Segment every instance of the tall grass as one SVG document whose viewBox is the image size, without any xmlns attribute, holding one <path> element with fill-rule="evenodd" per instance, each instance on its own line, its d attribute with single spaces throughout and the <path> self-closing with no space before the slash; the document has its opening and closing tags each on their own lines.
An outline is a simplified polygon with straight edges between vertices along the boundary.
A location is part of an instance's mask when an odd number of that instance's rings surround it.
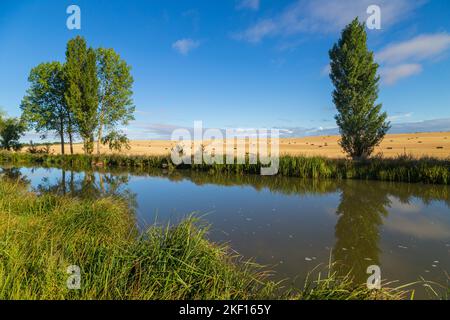
<svg viewBox="0 0 450 320">
<path fill-rule="evenodd" d="M 401 156 L 394 159 L 374 158 L 364 161 L 355 161 L 344 159 L 332 159 L 317 157 L 289 156 L 280 156 L 278 175 L 292 177 L 320 179 L 352 179 L 377 180 L 395 182 L 419 182 L 431 184 L 450 184 L 450 160 L 445 160 L 430 158 L 415 158 L 408 156 Z M 147 170 L 153 168 L 162 168 L 170 170 L 179 169 L 189 169 L 195 171 L 204 171 L 212 173 L 241 174 L 260 174 L 261 164 L 202 164 L 173 166 L 169 156 L 134 156 L 112 155 L 91 156 L 87 155 L 56 155 L 0 152 L 0 163 L 20 165 L 58 166 L 67 168 L 88 169 L 94 167 L 123 168 Z"/>
<path fill-rule="evenodd" d="M 308 275 L 303 288 L 297 290 L 297 294 L 296 298 L 302 300 L 405 300 L 414 298 L 414 290 L 407 289 L 418 283 L 413 283 L 397 287 L 390 287 L 391 283 L 382 282 L 383 290 L 376 290 L 368 289 L 366 284 L 355 284 L 350 273 L 339 275 L 336 269 L 339 269 L 339 263 L 330 261 L 327 265 L 317 272 L 312 271 Z M 433 298 L 439 298 L 438 293 L 429 296 Z M 311 277 L 312 273 L 317 273 L 316 279 Z M 318 269 L 322 266 L 318 266 L 314 269 Z"/>
<path fill-rule="evenodd" d="M 124 202 L 114 198 L 106 198 L 95 200 L 78 199 L 48 194 L 38 195 L 28 191 L 22 184 L 0 180 L 0 299 L 300 299 L 398 299 L 403 297 L 402 293 L 385 289 L 375 294 L 360 286 L 354 286 L 349 278 L 341 278 L 332 273 L 325 281 L 307 282 L 303 291 L 289 290 L 270 280 L 269 273 L 263 268 L 245 260 L 226 246 L 213 243 L 207 240 L 207 227 L 194 217 L 189 217 L 174 226 L 152 226 L 142 234 L 138 234 L 132 214 Z M 68 265 L 78 265 L 81 270 L 81 286 L 79 290 L 68 290 L 66 283 L 69 276 L 66 272 Z"/>
<path fill-rule="evenodd" d="M 331 159 L 319 157 L 289 156 L 280 156 L 278 175 L 303 178 L 324 179 L 353 179 L 376 180 L 395 182 L 408 182 L 412 183 L 419 182 L 431 184 L 450 184 L 450 160 L 445 160 L 430 158 L 415 158 L 408 156 L 400 156 L 394 159 L 374 158 L 363 161 L 354 161 L 346 159 Z M 189 169 L 195 171 L 204 171 L 212 173 L 241 174 L 260 174 L 261 164 L 212 164 L 199 164 L 174 166 L 169 156 L 141 156 L 107 155 L 96 156 L 80 155 L 56 155 L 0 152 L 0 163 L 19 165 L 63 166 L 69 168 L 86 169 L 94 167 L 123 168 L 138 168 L 144 170 L 155 168 L 162 168 L 170 170 L 179 169 Z"/>
<path fill-rule="evenodd" d="M 152 227 L 140 236 L 136 233 L 132 216 L 125 203 L 112 198 L 108 198 L 92 201 L 69 198 L 47 194 L 39 196 L 26 191 L 19 185 L 0 181 L 0 299 L 240 299 L 265 298 L 274 283 L 263 281 L 266 275 L 254 265 L 239 261 L 240 257 L 232 254 L 229 248 L 209 243 L 205 237 L 206 228 L 198 228 L 196 218 L 189 218 L 174 227 Z M 69 265 L 78 265 L 81 269 L 81 290 L 69 290 L 66 285 L 68 277 L 66 270 Z"/>
</svg>

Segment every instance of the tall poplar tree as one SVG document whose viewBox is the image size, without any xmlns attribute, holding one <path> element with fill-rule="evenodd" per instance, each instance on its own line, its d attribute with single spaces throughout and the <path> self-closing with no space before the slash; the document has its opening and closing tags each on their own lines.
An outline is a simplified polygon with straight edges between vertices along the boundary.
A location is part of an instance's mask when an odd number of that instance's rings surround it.
<svg viewBox="0 0 450 320">
<path fill-rule="evenodd" d="M 354 159 L 364 159 L 370 156 L 374 149 L 382 140 L 390 127 L 386 113 L 381 111 L 382 105 L 377 103 L 379 78 L 377 74 L 378 64 L 374 62 L 374 55 L 367 47 L 367 36 L 364 25 L 356 17 L 342 32 L 340 40 L 333 47 L 329 53 L 331 61 L 331 72 L 330 77 L 335 87 L 333 94 L 333 100 L 338 112 L 335 118 L 342 137 L 340 143 L 343 149 Z"/>
<path fill-rule="evenodd" d="M 90 154 L 93 152 L 94 138 L 94 132 L 97 125 L 98 85 L 95 50 L 91 48 L 87 48 L 86 42 L 83 37 L 78 36 L 68 42 L 66 52 L 66 61 L 64 69 L 64 74 L 66 83 L 65 100 L 68 108 L 73 115 L 73 123 L 78 133 L 83 140 L 83 149 L 86 154 Z"/>
</svg>

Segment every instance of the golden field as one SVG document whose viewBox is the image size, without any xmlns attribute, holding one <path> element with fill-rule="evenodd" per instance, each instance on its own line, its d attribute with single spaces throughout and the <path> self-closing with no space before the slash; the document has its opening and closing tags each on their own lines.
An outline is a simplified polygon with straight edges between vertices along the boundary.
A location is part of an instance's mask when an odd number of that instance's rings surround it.
<svg viewBox="0 0 450 320">
<path fill-rule="evenodd" d="M 450 158 L 450 132 L 435 132 L 431 133 L 399 134 L 388 134 L 380 145 L 375 150 L 374 155 L 380 155 L 387 158 L 405 154 L 417 157 L 426 156 L 440 158 Z M 338 143 L 340 136 L 313 136 L 315 137 L 291 138 L 284 138 L 280 139 L 280 154 L 315 156 L 321 156 L 333 158 L 339 158 L 346 157 Z M 130 142 L 131 150 L 122 150 L 121 154 L 136 155 L 165 155 L 170 153 L 171 148 L 177 144 L 167 140 L 135 140 Z M 55 154 L 60 154 L 60 145 L 51 145 L 51 152 Z M 74 144 L 74 153 L 83 153 L 82 144 Z M 112 153 L 106 146 L 102 146 L 101 153 Z M 70 153 L 68 144 L 66 147 L 66 153 Z M 27 150 L 26 146 L 23 150 Z"/>
</svg>

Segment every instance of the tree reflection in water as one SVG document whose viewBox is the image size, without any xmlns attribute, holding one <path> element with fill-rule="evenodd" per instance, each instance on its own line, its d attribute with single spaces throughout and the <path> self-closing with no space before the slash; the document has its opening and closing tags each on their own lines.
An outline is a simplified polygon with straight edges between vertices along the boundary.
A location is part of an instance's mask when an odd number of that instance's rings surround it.
<svg viewBox="0 0 450 320">
<path fill-rule="evenodd" d="M 130 177 L 128 174 L 101 173 L 92 171 L 77 172 L 73 170 L 60 169 L 60 179 L 52 180 L 47 177 L 42 178 L 41 182 L 37 186 L 32 189 L 39 193 L 53 193 L 87 199 L 95 199 L 113 196 L 126 200 L 132 210 L 137 208 L 136 194 L 127 187 Z"/>
<path fill-rule="evenodd" d="M 380 265 L 380 251 L 379 247 L 380 233 L 380 227 L 383 223 L 383 218 L 389 214 L 387 209 L 391 203 L 386 192 L 370 183 L 358 184 L 350 182 L 342 185 L 341 190 L 340 203 L 337 209 L 338 220 L 335 227 L 335 232 L 336 242 L 333 252 L 337 270 L 339 274 L 344 275 L 351 273 L 356 283 L 364 283 L 368 276 L 366 272 L 369 265 Z"/>
<path fill-rule="evenodd" d="M 2 167 L 0 173 L 0 178 L 21 183 L 27 185 L 31 182 L 30 181 L 25 175 L 23 175 L 19 168 L 11 167 Z"/>
</svg>

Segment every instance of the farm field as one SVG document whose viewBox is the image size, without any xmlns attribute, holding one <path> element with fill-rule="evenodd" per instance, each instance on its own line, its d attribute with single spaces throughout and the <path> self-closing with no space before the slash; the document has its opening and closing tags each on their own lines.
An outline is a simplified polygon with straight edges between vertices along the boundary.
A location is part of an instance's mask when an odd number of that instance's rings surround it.
<svg viewBox="0 0 450 320">
<path fill-rule="evenodd" d="M 443 159 L 450 157 L 450 132 L 432 132 L 430 133 L 398 134 L 388 134 L 383 141 L 375 150 L 374 155 L 380 155 L 384 157 L 391 158 L 406 154 L 415 157 L 434 157 Z M 322 156 L 332 158 L 344 158 L 345 155 L 338 143 L 340 136 L 310 136 L 312 137 L 292 138 L 280 138 L 280 154 L 314 156 Z M 167 140 L 134 140 L 130 142 L 130 149 L 121 151 L 123 154 L 134 155 L 165 155 L 169 153 L 171 149 L 177 143 Z M 51 146 L 51 152 L 55 154 L 60 154 L 60 146 L 56 144 Z M 83 153 L 82 144 L 74 144 L 74 153 Z M 112 153 L 106 146 L 102 146 L 101 153 Z M 66 154 L 69 150 L 69 146 L 66 144 Z M 28 150 L 25 147 L 23 151 Z"/>
</svg>

